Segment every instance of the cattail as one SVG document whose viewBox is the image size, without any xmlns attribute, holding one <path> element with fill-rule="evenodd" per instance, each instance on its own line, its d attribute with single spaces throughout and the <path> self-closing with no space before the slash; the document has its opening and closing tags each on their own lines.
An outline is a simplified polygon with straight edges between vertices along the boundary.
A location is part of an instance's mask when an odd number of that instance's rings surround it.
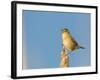
<svg viewBox="0 0 100 80">
<path fill-rule="evenodd" d="M 61 62 L 60 67 L 69 67 L 69 59 L 67 50 L 63 47 L 62 51 L 61 52 Z"/>
</svg>

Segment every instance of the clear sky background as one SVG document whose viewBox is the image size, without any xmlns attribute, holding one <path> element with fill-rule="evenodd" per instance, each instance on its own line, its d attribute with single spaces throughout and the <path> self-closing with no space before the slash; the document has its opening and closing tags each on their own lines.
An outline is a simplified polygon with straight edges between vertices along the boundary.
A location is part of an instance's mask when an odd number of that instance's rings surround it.
<svg viewBox="0 0 100 80">
<path fill-rule="evenodd" d="M 68 28 L 72 35 L 79 44 L 85 47 L 85 49 L 79 49 L 75 51 L 74 51 L 69 55 L 70 59 L 69 61 L 70 67 L 91 66 L 90 65 L 90 55 L 91 57 L 90 50 L 90 15 L 89 13 L 85 13 L 63 12 L 49 12 L 43 11 L 23 10 L 23 45 L 23 56 L 25 56 L 24 63 L 26 62 L 27 68 L 28 69 L 45 68 L 59 68 L 61 57 L 62 42 L 61 33 L 61 29 L 66 28 Z"/>
</svg>

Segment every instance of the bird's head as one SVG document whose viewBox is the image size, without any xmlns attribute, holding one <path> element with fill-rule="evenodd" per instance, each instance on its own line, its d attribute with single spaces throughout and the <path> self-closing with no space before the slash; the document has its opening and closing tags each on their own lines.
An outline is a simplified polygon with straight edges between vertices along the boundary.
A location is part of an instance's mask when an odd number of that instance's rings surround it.
<svg viewBox="0 0 100 80">
<path fill-rule="evenodd" d="M 69 34 L 69 30 L 66 28 L 65 28 L 60 31 L 64 32 L 68 32 Z"/>
</svg>

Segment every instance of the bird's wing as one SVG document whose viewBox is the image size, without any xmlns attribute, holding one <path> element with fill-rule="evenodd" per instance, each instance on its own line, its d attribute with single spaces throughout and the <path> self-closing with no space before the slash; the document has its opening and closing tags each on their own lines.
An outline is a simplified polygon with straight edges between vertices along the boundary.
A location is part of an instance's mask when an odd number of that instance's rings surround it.
<svg viewBox="0 0 100 80">
<path fill-rule="evenodd" d="M 71 36 L 72 41 L 76 44 L 74 45 L 78 45 L 77 41 Z"/>
<path fill-rule="evenodd" d="M 79 45 L 73 37 L 72 36 L 72 40 L 75 44 L 76 46 L 76 50 L 77 48 L 86 49 L 84 47 Z"/>
</svg>

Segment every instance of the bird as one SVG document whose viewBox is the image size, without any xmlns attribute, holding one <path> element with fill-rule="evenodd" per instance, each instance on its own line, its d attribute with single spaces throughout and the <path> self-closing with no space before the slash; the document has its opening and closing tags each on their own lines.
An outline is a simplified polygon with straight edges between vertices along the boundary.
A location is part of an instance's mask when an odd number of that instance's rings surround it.
<svg viewBox="0 0 100 80">
<path fill-rule="evenodd" d="M 82 49 L 86 49 L 84 47 L 80 46 L 77 42 L 73 37 L 70 32 L 67 28 L 63 28 L 62 31 L 62 43 L 63 47 L 69 51 L 70 52 L 71 52 L 80 48 Z"/>
</svg>

